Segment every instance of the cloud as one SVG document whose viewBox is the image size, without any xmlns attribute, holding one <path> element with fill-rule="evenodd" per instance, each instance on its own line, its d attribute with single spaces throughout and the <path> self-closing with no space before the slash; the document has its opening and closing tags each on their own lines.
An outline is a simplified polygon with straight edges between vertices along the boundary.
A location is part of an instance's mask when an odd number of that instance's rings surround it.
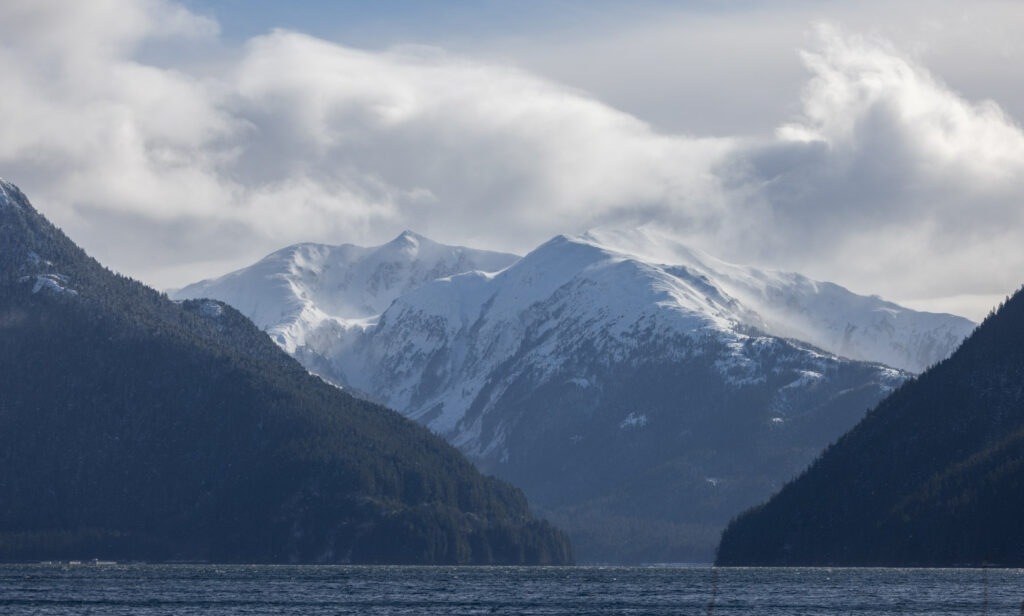
<svg viewBox="0 0 1024 616">
<path fill-rule="evenodd" d="M 820 28 L 820 49 L 802 54 L 812 77 L 803 91 L 801 118 L 779 128 L 777 140 L 737 153 L 737 163 L 748 166 L 745 180 L 759 185 L 752 198 L 774 242 L 759 242 L 760 253 L 785 253 L 787 261 L 820 274 L 826 265 L 833 276 L 855 280 L 860 288 L 908 298 L 927 298 L 937 294 L 982 293 L 1018 286 L 1017 274 L 1024 263 L 1012 247 L 1024 239 L 1024 213 L 1020 207 L 1024 186 L 1024 132 L 993 101 L 968 102 L 884 40 L 842 35 L 832 27 Z"/>
<path fill-rule="evenodd" d="M 7 175 L 20 182 L 88 247 L 115 265 L 140 262 L 105 239 L 117 214 L 138 233 L 157 234 L 160 227 L 179 233 L 194 226 L 195 246 L 183 246 L 180 237 L 162 237 L 150 243 L 147 271 L 161 261 L 181 272 L 180 260 L 251 259 L 284 243 L 299 241 L 379 241 L 407 226 L 452 241 L 483 242 L 506 249 L 526 249 L 555 233 L 576 230 L 636 211 L 672 210 L 686 201 L 694 212 L 716 205 L 717 186 L 706 165 L 728 148 L 728 139 L 695 140 L 657 134 L 641 121 L 579 93 L 506 65 L 479 63 L 431 48 L 410 47 L 374 53 L 347 48 L 293 32 L 277 31 L 250 40 L 236 59 L 202 75 L 140 62 L 135 51 L 174 7 L 155 2 L 132 6 L 106 46 L 91 42 L 105 34 L 91 29 L 69 42 L 64 55 L 10 45 L 3 52 L 28 56 L 14 74 L 0 121 L 0 157 Z M 31 21 L 64 33 L 75 17 L 50 10 L 55 4 L 40 9 Z M 209 23 L 179 17 L 181 37 L 209 36 Z M 114 2 L 93 22 L 116 21 L 123 16 Z M 33 78 L 41 67 L 51 74 L 43 83 Z M 238 226 L 249 228 L 249 240 L 240 240 Z"/>
<path fill-rule="evenodd" d="M 219 48 L 217 24 L 168 1 L 71 3 L 53 1 L 4 4 L 0 11 L 0 66 L 5 72 L 4 96 L 0 98 L 0 174 L 20 183 L 37 205 L 104 262 L 156 285 L 176 286 L 241 265 L 286 244 L 301 241 L 376 243 L 408 227 L 442 240 L 523 252 L 552 235 L 596 226 L 653 224 L 724 258 L 797 269 L 865 291 L 938 305 L 947 297 L 988 296 L 1015 288 L 1024 257 L 1016 257 L 1024 228 L 1019 200 L 1024 168 L 1024 138 L 1018 125 L 993 102 L 967 102 L 907 54 L 879 38 L 851 36 L 825 27 L 803 59 L 810 74 L 796 114 L 771 137 L 734 134 L 703 138 L 666 133 L 585 93 L 505 64 L 413 45 L 378 52 L 355 49 L 282 29 L 250 39 L 240 48 Z M 206 45 L 216 57 L 202 62 L 187 50 Z"/>
<path fill-rule="evenodd" d="M 431 49 L 406 48 L 384 53 L 360 52 L 289 32 L 278 32 L 251 41 L 238 73 L 237 91 L 244 99 L 244 114 L 259 124 L 254 143 L 245 149 L 251 156 L 240 165 L 279 180 L 296 173 L 363 186 L 366 206 L 375 211 L 383 203 L 394 223 L 426 230 L 456 227 L 469 236 L 505 236 L 505 245 L 522 247 L 543 239 L 555 229 L 584 226 L 611 213 L 640 204 L 670 204 L 691 197 L 694 209 L 714 200 L 714 179 L 706 174 L 706 162 L 728 148 L 726 140 L 694 140 L 658 135 L 640 121 L 578 93 L 507 66 L 479 64 Z M 261 154 L 266 146 L 283 147 L 288 156 L 266 160 Z"/>
</svg>

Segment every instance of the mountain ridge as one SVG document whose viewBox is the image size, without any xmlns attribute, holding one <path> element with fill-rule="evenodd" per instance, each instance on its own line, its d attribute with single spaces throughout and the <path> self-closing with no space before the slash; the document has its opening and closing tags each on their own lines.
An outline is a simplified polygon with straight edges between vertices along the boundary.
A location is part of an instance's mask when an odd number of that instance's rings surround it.
<svg viewBox="0 0 1024 616">
<path fill-rule="evenodd" d="M 592 230 L 583 236 L 605 245 L 627 252 L 642 253 L 654 248 L 647 260 L 685 265 L 711 280 L 725 292 L 749 308 L 757 317 L 750 325 L 774 336 L 801 340 L 840 356 L 862 361 L 872 361 L 917 373 L 949 355 L 976 324 L 960 316 L 911 310 L 874 295 L 858 295 L 835 283 L 813 280 L 795 272 L 735 265 L 681 244 L 669 237 L 645 230 L 621 231 Z"/>
<path fill-rule="evenodd" d="M 382 246 L 364 248 L 348 244 L 335 247 L 319 244 L 297 244 L 272 253 L 253 266 L 187 286 L 173 294 L 178 298 L 215 297 L 239 307 L 292 354 L 330 355 L 331 340 L 343 339 L 345 330 L 370 328 L 397 297 L 437 278 L 479 271 L 495 273 L 519 261 L 520 257 L 439 244 L 408 230 Z M 578 241 L 619 253 L 623 258 L 658 267 L 726 295 L 741 306 L 732 319 L 773 336 L 805 342 L 840 356 L 862 361 L 873 361 L 917 373 L 948 355 L 976 324 L 955 315 L 914 311 L 874 296 L 857 295 L 834 283 L 814 281 L 799 274 L 734 265 L 652 233 L 637 230 L 630 233 L 593 230 L 579 236 L 560 235 L 552 240 Z M 269 264 L 278 280 L 288 280 L 290 263 L 267 264 L 277 257 L 306 249 L 342 249 L 371 253 L 406 242 L 408 238 L 442 250 L 463 251 L 470 258 L 444 267 L 420 268 L 420 276 L 390 288 L 384 299 L 371 306 L 325 306 L 324 296 L 345 296 L 352 289 L 328 288 L 326 292 L 305 290 L 301 281 L 290 280 L 292 295 L 297 316 L 289 316 L 285 310 L 276 315 L 266 313 L 250 295 L 261 284 L 251 276 L 241 286 L 233 280 Z M 642 256 L 646 248 L 658 246 L 659 256 Z M 355 289 L 355 293 L 366 295 L 366 290 Z M 407 268 L 414 258 L 401 264 Z M 534 277 L 544 283 L 544 275 Z"/>
<path fill-rule="evenodd" d="M 328 336 L 337 329 L 368 326 L 401 294 L 430 280 L 475 269 L 503 269 L 519 258 L 514 255 L 439 244 L 407 229 L 390 241 L 379 246 L 365 247 L 349 244 L 333 245 L 313 243 L 295 244 L 271 253 L 252 266 L 231 272 L 223 276 L 194 283 L 174 292 L 173 297 L 180 299 L 204 297 L 215 297 L 237 307 L 287 351 L 292 354 L 318 336 L 318 329 Z M 258 288 L 261 292 L 252 296 L 251 291 Z"/>
</svg>

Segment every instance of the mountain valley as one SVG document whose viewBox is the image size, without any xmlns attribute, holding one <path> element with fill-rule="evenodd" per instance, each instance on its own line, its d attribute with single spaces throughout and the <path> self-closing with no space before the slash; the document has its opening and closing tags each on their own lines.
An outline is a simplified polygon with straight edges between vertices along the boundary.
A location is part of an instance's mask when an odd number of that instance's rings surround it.
<svg viewBox="0 0 1024 616">
<path fill-rule="evenodd" d="M 465 452 L 482 469 L 522 487 L 537 510 L 569 530 L 583 562 L 710 561 L 721 529 L 732 516 L 767 497 L 862 417 L 864 412 L 918 370 L 944 358 L 974 326 L 964 318 L 918 312 L 793 274 L 736 266 L 660 238 L 603 233 L 556 237 L 522 258 L 438 244 L 407 231 L 388 244 L 373 248 L 298 245 L 275 253 L 254 266 L 182 289 L 178 298 L 211 296 L 250 312 L 259 324 L 311 371 L 340 386 L 391 407 L 431 428 Z M 647 257 L 634 247 L 658 247 L 665 259 Z M 422 272 L 442 272 L 434 280 Z"/>
</svg>

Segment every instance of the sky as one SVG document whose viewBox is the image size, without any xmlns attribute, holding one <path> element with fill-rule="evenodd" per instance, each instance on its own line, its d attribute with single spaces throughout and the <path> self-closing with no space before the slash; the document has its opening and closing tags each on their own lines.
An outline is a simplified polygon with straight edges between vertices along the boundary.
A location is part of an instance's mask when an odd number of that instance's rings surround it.
<svg viewBox="0 0 1024 616">
<path fill-rule="evenodd" d="M 674 1 L 642 0 L 283 2 L 264 0 L 7 0 L 0 5 L 0 176 L 19 185 L 39 209 L 103 264 L 159 288 L 173 288 L 239 268 L 296 241 L 379 245 L 408 228 L 439 241 L 524 254 L 552 236 L 600 227 L 652 229 L 731 262 L 796 271 L 925 310 L 952 312 L 978 320 L 1024 282 L 1024 87 L 1019 67 L 1024 65 L 1024 3 L 1005 1 Z"/>
</svg>

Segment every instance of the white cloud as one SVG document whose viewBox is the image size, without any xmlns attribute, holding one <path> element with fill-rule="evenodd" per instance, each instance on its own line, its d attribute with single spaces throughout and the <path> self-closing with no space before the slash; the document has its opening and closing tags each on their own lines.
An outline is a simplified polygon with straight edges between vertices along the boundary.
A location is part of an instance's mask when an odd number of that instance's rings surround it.
<svg viewBox="0 0 1024 616">
<path fill-rule="evenodd" d="M 370 53 L 287 31 L 273 31 L 202 66 L 173 62 L 175 49 L 216 42 L 217 25 L 168 1 L 107 1 L 100 3 L 5 3 L 0 10 L 0 67 L 6 75 L 0 103 L 0 174 L 20 183 L 39 207 L 104 262 L 157 285 L 179 285 L 248 262 L 291 241 L 378 242 L 406 227 L 449 241 L 522 251 L 557 233 L 601 225 L 655 223 L 724 258 L 791 267 L 868 292 L 939 306 L 943 297 L 987 297 L 1015 289 L 1024 256 L 1017 256 L 1024 229 L 1018 194 L 1024 194 L 1024 135 L 995 102 L 968 102 L 927 71 L 913 56 L 880 39 L 823 30 L 814 49 L 803 56 L 812 75 L 797 103 L 801 112 L 771 136 L 726 135 L 709 139 L 667 134 L 586 94 L 513 66 L 417 46 Z M 156 39 L 164 46 L 158 63 L 144 49 Z M 974 315 L 987 309 L 979 299 Z"/>
<path fill-rule="evenodd" d="M 718 155 L 726 145 L 718 140 L 697 141 L 658 135 L 641 122 L 582 95 L 507 66 L 479 64 L 430 49 L 402 49 L 380 54 L 349 49 L 290 32 L 278 32 L 252 41 L 238 74 L 238 93 L 244 98 L 244 114 L 259 125 L 242 166 L 278 178 L 300 171 L 319 178 L 345 176 L 345 182 L 371 184 L 377 201 L 399 209 L 393 223 L 425 230 L 455 228 L 472 235 L 496 235 L 494 225 L 501 225 L 504 245 L 521 247 L 551 234 L 551 229 L 575 227 L 637 203 L 670 203 L 683 197 L 680 191 L 708 193 L 693 205 L 707 203 L 714 194 L 713 179 L 702 175 L 706 159 Z M 285 159 L 263 160 L 264 146 L 284 147 Z"/>
<path fill-rule="evenodd" d="M 803 93 L 803 113 L 799 121 L 780 127 L 778 141 L 739 154 L 750 167 L 749 180 L 762 183 L 753 198 L 759 201 L 775 242 L 760 244 L 760 251 L 785 255 L 784 260 L 803 269 L 851 281 L 856 287 L 906 299 L 929 299 L 939 294 L 988 293 L 1015 288 L 1024 260 L 1012 247 L 1024 240 L 1024 211 L 1020 208 L 1024 185 L 1024 132 L 993 101 L 968 102 L 886 42 L 854 36 L 843 37 L 832 28 L 822 28 L 820 50 L 803 54 L 812 76 Z"/>
<path fill-rule="evenodd" d="M 814 75 L 804 92 L 802 122 L 778 129 L 782 139 L 825 142 L 832 149 L 902 146 L 921 172 L 943 177 L 950 171 L 972 175 L 979 180 L 1004 181 L 1010 178 L 1024 159 L 1024 136 L 993 100 L 972 104 L 964 100 L 905 57 L 884 40 L 871 40 L 855 36 L 843 38 L 834 28 L 823 26 L 819 28 L 823 46 L 822 51 L 802 53 L 805 63 Z M 885 129 L 886 135 L 876 134 L 879 129 Z"/>
</svg>

